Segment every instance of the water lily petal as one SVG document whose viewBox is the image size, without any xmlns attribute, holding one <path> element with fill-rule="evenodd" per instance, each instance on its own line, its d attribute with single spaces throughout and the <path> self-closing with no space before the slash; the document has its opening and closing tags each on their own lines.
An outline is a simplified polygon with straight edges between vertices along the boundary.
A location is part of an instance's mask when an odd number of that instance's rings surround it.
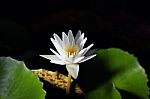
<svg viewBox="0 0 150 99">
<path fill-rule="evenodd" d="M 77 55 L 77 57 L 83 56 L 83 52 L 84 54 L 87 49 L 88 48 L 86 48 L 85 48 L 81 50 L 80 51 Z"/>
<path fill-rule="evenodd" d="M 86 49 L 83 54 L 84 56 L 94 44 L 93 43 L 91 44 L 87 47 L 86 48 Z"/>
<path fill-rule="evenodd" d="M 79 30 L 75 37 L 75 41 L 77 41 L 81 35 L 81 31 Z"/>
<path fill-rule="evenodd" d="M 71 76 L 75 79 L 78 77 L 79 67 L 79 65 L 77 64 L 67 64 L 66 66 L 67 70 Z"/>
<path fill-rule="evenodd" d="M 82 42 L 84 38 L 84 33 L 82 34 L 81 35 L 75 43 L 77 44 L 75 45 L 78 45 L 80 47 L 81 40 Z"/>
<path fill-rule="evenodd" d="M 52 37 L 51 40 L 57 51 L 61 56 L 65 56 L 65 54 L 63 49 L 60 44 L 56 42 Z"/>
<path fill-rule="evenodd" d="M 87 37 L 81 41 L 80 46 L 80 47 L 78 48 L 83 49 L 85 42 L 86 44 L 87 38 Z"/>
<path fill-rule="evenodd" d="M 84 56 L 86 56 L 84 57 L 89 56 L 95 54 L 96 54 L 97 49 L 92 49 L 88 51 L 87 52 Z"/>
<path fill-rule="evenodd" d="M 84 59 L 79 62 L 80 63 L 84 62 L 96 56 L 96 54 L 93 55 L 89 56 L 88 56 L 84 58 Z"/>
<path fill-rule="evenodd" d="M 41 57 L 51 60 L 61 60 L 55 55 L 40 55 Z"/>
<path fill-rule="evenodd" d="M 83 56 L 81 57 L 75 58 L 73 63 L 78 63 L 85 57 Z"/>
<path fill-rule="evenodd" d="M 67 65 L 68 64 L 73 63 L 74 59 L 74 57 L 66 57 L 65 61 Z"/>
<path fill-rule="evenodd" d="M 64 65 L 65 65 L 64 61 L 51 60 L 50 62 L 55 64 Z"/>
<path fill-rule="evenodd" d="M 69 39 L 67 35 L 64 33 L 66 32 L 62 32 L 62 39 L 63 43 L 62 41 L 63 45 L 63 49 L 64 48 L 68 47 L 69 43 Z"/>
<path fill-rule="evenodd" d="M 70 44 L 74 45 L 75 43 L 73 34 L 71 30 L 69 30 L 68 35 L 69 40 Z"/>
<path fill-rule="evenodd" d="M 60 46 L 63 47 L 62 45 L 62 41 L 58 35 L 54 33 L 53 35 L 54 37 L 56 42 L 59 43 Z"/>
<path fill-rule="evenodd" d="M 57 53 L 57 52 L 50 48 L 51 51 L 60 59 L 64 58 Z"/>
</svg>

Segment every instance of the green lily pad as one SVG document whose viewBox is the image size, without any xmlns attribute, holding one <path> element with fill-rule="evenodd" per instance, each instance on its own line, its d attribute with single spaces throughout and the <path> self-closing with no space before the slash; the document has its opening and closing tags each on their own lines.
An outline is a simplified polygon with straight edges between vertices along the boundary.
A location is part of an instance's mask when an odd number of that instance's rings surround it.
<svg viewBox="0 0 150 99">
<path fill-rule="evenodd" d="M 121 96 L 119 92 L 112 83 L 107 83 L 105 84 L 104 84 L 100 86 L 94 90 L 90 92 L 87 94 L 86 93 L 86 98 L 89 99 L 121 99 Z"/>
<path fill-rule="evenodd" d="M 114 48 L 110 48 L 108 49 L 102 49 L 97 51 L 97 55 L 93 62 L 87 62 L 84 67 L 85 67 L 85 85 L 86 99 L 149 99 L 148 94 L 149 96 L 149 89 L 147 84 L 148 80 L 147 76 L 144 69 L 139 63 L 137 58 L 127 52 L 120 49 Z"/>
<path fill-rule="evenodd" d="M 43 85 L 42 84 L 37 76 L 32 73 L 32 71 L 31 71 L 25 66 L 24 62 L 20 61 L 18 61 L 9 57 L 0 57 L 0 99 L 45 99 L 45 92 L 42 88 Z"/>
</svg>

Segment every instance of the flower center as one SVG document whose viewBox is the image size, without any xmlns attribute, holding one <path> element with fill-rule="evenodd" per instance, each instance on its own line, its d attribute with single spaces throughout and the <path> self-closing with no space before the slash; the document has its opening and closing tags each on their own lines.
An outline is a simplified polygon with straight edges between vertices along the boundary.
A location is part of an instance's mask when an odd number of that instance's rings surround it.
<svg viewBox="0 0 150 99">
<path fill-rule="evenodd" d="M 68 58 L 69 56 L 73 56 L 77 54 L 77 48 L 73 46 L 68 47 L 66 50 Z"/>
</svg>

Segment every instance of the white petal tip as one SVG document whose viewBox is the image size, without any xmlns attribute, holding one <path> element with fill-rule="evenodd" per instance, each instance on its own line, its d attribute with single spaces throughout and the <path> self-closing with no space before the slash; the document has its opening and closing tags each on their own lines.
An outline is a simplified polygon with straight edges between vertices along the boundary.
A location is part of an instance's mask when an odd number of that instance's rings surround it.
<svg viewBox="0 0 150 99">
<path fill-rule="evenodd" d="M 53 42 L 55 40 L 52 38 L 49 39 Z"/>
<path fill-rule="evenodd" d="M 55 32 L 53 35 L 54 37 L 57 36 L 58 36 Z"/>
<path fill-rule="evenodd" d="M 44 58 L 49 59 L 47 57 L 50 55 L 38 55 Z"/>
<path fill-rule="evenodd" d="M 77 79 L 78 75 L 70 75 L 75 79 Z"/>
<path fill-rule="evenodd" d="M 63 32 L 61 33 L 65 34 L 67 33 Z"/>
<path fill-rule="evenodd" d="M 90 45 L 93 46 L 95 44 L 93 43 Z"/>
<path fill-rule="evenodd" d="M 77 31 L 81 33 L 81 30 L 79 30 Z"/>
<path fill-rule="evenodd" d="M 72 32 L 72 30 L 69 30 L 69 32 Z"/>
<path fill-rule="evenodd" d="M 77 79 L 77 77 L 75 77 L 71 76 L 75 79 Z"/>
<path fill-rule="evenodd" d="M 44 57 L 46 55 L 40 55 L 38 56 Z"/>
</svg>

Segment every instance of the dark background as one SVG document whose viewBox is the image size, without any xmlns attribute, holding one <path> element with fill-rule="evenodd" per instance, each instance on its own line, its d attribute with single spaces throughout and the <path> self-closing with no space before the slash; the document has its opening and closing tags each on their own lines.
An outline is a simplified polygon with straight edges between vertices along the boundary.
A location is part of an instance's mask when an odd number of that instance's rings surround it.
<svg viewBox="0 0 150 99">
<path fill-rule="evenodd" d="M 23 60 L 30 69 L 44 68 L 47 69 L 56 70 L 56 66 L 54 67 L 48 67 L 49 63 L 50 62 L 40 57 L 39 58 L 39 54 L 52 54 L 49 50 L 50 47 L 53 46 L 48 38 L 52 37 L 53 33 L 57 33 L 60 37 L 62 31 L 67 32 L 71 30 L 75 33 L 79 30 L 86 33 L 85 34 L 88 38 L 87 45 L 91 42 L 95 44 L 94 48 L 105 48 L 116 47 L 135 55 L 138 59 L 140 63 L 144 68 L 149 78 L 150 70 L 150 17 L 149 13 L 150 9 L 150 2 L 141 0 L 134 2 L 130 0 L 68 0 L 14 0 L 10 1 L 6 0 L 4 1 L 0 1 L 0 56 L 11 56 L 19 60 Z M 44 82 L 44 87 L 49 95 L 45 96 L 48 98 L 58 98 L 62 97 L 69 98 L 79 98 L 83 99 L 83 96 L 79 96 L 75 95 L 71 96 L 65 96 L 64 91 L 53 87 L 46 82 Z M 61 67 L 57 69 L 57 70 L 65 73 L 66 73 L 65 68 Z"/>
</svg>

